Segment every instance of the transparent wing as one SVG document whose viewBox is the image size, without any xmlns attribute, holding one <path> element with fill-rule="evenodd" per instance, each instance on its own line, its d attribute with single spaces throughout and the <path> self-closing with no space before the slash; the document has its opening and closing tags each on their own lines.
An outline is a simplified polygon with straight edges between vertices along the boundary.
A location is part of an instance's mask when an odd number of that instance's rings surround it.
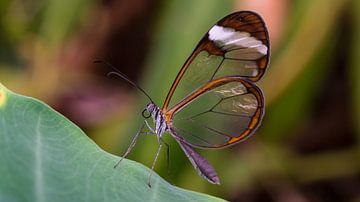
<svg viewBox="0 0 360 202">
<path fill-rule="evenodd" d="M 264 22 L 258 14 L 248 11 L 240 11 L 227 16 L 215 24 L 205 35 L 199 43 L 180 71 L 173 84 L 167 96 L 162 110 L 164 111 L 174 106 L 182 99 L 188 95 L 200 86 L 212 80 L 223 77 L 230 76 L 240 76 L 250 81 L 254 82 L 260 79 L 264 73 L 269 61 L 269 39 L 266 27 Z"/>
<path fill-rule="evenodd" d="M 227 77 L 225 78 L 215 79 L 199 88 L 164 114 L 169 125 L 183 138 L 189 143 L 194 146 L 206 148 L 215 148 L 227 146 L 242 141 L 251 135 L 256 129 L 260 123 L 264 112 L 264 103 L 262 93 L 260 89 L 250 82 L 244 80 L 240 77 Z"/>
</svg>

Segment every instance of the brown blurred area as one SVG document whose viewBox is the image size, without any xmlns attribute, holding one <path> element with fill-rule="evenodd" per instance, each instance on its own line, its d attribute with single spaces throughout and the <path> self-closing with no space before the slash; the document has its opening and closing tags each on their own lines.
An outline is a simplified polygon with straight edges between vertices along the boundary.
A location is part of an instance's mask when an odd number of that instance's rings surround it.
<svg viewBox="0 0 360 202">
<path fill-rule="evenodd" d="M 121 84 L 115 79 L 103 77 L 112 70 L 103 65 L 91 64 L 94 60 L 101 60 L 109 62 L 131 78 L 136 81 L 140 74 L 139 72 L 144 65 L 146 53 L 148 49 L 154 19 L 156 2 L 141 0 L 136 0 L 131 2 L 123 1 L 103 1 L 94 9 L 94 13 L 86 26 L 82 27 L 76 35 L 70 39 L 64 47 L 59 55 L 59 62 L 63 71 L 73 71 L 76 67 L 76 74 L 89 75 L 90 79 L 82 81 L 85 85 L 77 85 L 81 88 L 67 92 L 55 101 L 56 108 L 68 115 L 73 120 L 84 128 L 93 126 L 101 122 L 115 114 L 121 113 L 126 110 L 134 99 L 129 90 L 126 85 Z"/>
<path fill-rule="evenodd" d="M 177 72 L 200 38 L 215 21 L 233 11 L 244 10 L 254 10 L 263 16 L 268 26 L 271 39 L 272 56 L 269 69 L 259 85 L 264 91 L 266 102 L 266 115 L 258 132 L 246 142 L 223 150 L 207 151 L 203 153 L 214 165 L 222 179 L 221 187 L 210 185 L 197 176 L 188 161 L 175 144 L 171 145 L 171 176 L 166 175 L 165 160 L 160 158 L 159 174 L 178 186 L 218 196 L 231 201 L 276 201 L 280 202 L 295 201 L 360 201 L 359 131 L 360 65 L 360 2 L 353 0 L 304 0 L 242 0 L 223 2 L 200 0 L 202 1 L 118 0 L 86 1 L 82 0 L 58 2 L 42 1 L 32 4 L 19 0 L 1 2 L 0 53 L 0 81 L 11 90 L 43 100 L 78 125 L 105 150 L 119 155 L 124 151 L 136 129 L 145 99 L 126 83 L 117 78 L 105 76 L 112 70 L 102 64 L 92 64 L 96 60 L 105 60 L 137 82 L 153 95 L 160 106 Z M 153 153 L 155 146 L 155 137 L 149 137 L 141 142 L 130 158 L 145 164 L 152 161 Z"/>
</svg>

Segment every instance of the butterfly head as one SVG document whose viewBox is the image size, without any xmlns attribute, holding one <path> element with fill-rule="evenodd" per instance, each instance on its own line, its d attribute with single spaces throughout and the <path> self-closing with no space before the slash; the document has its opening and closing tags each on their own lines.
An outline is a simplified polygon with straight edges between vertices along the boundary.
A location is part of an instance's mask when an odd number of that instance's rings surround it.
<svg viewBox="0 0 360 202">
<path fill-rule="evenodd" d="M 147 118 L 145 119 L 149 118 L 154 115 L 159 108 L 152 102 L 150 102 L 150 104 L 149 102 L 144 110 L 143 110 L 142 114 L 143 118 Z"/>
</svg>

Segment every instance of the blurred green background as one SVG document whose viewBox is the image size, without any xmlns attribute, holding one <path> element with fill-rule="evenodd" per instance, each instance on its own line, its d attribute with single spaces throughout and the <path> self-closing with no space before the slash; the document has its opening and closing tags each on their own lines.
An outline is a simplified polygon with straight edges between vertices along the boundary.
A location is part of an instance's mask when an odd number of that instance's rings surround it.
<svg viewBox="0 0 360 202">
<path fill-rule="evenodd" d="M 141 85 L 160 107 L 174 78 L 184 62 L 205 32 L 218 20 L 231 12 L 241 10 L 255 10 L 264 17 L 270 31 L 272 54 L 270 67 L 258 85 L 264 90 L 266 101 L 266 112 L 262 125 L 255 135 L 246 142 L 221 150 L 200 151 L 215 167 L 222 181 L 222 186 L 211 185 L 197 175 L 181 150 L 171 138 L 165 137 L 170 146 L 170 169 L 166 165 L 166 153 L 164 149 L 155 170 L 171 183 L 181 187 L 210 194 L 234 201 L 360 201 L 360 122 L 360 0 L 248 0 L 228 1 L 206 0 L 129 0 L 40 0 L 36 1 L 20 0 L 0 0 L 0 81 L 11 90 L 43 100 L 80 126 L 89 136 L 105 150 L 118 155 L 125 151 L 142 120 L 141 114 L 147 99 L 123 82 L 106 76 L 111 69 L 91 62 L 100 59 L 108 61 Z M 129 157 L 150 167 L 158 145 L 155 136 L 143 136 Z"/>
</svg>

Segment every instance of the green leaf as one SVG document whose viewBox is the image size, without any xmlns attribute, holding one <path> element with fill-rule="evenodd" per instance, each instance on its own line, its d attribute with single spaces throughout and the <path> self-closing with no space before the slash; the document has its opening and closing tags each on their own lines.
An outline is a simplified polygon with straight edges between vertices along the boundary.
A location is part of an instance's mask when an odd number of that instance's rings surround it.
<svg viewBox="0 0 360 202">
<path fill-rule="evenodd" d="M 148 188 L 147 181 L 150 170 L 141 164 L 125 159 L 117 169 L 112 168 L 119 158 L 104 151 L 91 140 L 75 125 L 45 104 L 35 99 L 16 94 L 8 90 L 0 83 L 0 194 L 0 201 L 95 201 L 222 201 L 221 199 L 195 192 L 184 190 L 171 185 L 156 174 L 151 179 L 152 188 Z"/>
</svg>

